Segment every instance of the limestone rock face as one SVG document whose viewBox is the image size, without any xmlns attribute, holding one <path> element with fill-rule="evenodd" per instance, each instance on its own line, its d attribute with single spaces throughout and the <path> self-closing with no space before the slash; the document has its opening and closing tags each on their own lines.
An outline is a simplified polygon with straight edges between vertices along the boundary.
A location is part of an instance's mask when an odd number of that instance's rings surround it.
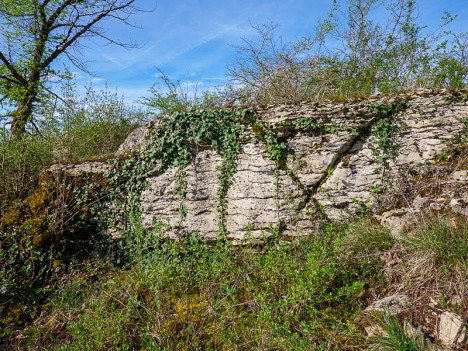
<svg viewBox="0 0 468 351">
<path fill-rule="evenodd" d="M 103 174 L 111 168 L 107 163 L 99 161 L 94 162 L 86 162 L 79 164 L 68 164 L 64 165 L 60 164 L 55 164 L 50 167 L 47 171 L 52 173 L 56 173 L 60 172 L 65 174 L 69 176 L 76 177 L 85 174 Z"/>
<path fill-rule="evenodd" d="M 380 96 L 343 102 L 304 103 L 296 105 L 275 105 L 255 109 L 257 118 L 280 133 L 289 151 L 284 165 L 280 166 L 271 160 L 262 141 L 252 138 L 245 143 L 236 161 L 236 172 L 227 193 L 224 224 L 228 237 L 236 240 L 261 238 L 276 230 L 287 235 L 300 235 L 310 233 L 320 218 L 337 219 L 346 218 L 360 212 L 372 213 L 379 205 L 379 219 L 396 235 L 422 210 L 442 211 L 451 210 L 464 215 L 468 214 L 468 172 L 466 164 L 440 174 L 436 162 L 449 146 L 463 141 L 468 133 L 468 108 L 466 92 L 451 93 L 442 91 L 438 93 L 425 93 L 390 97 Z M 141 195 L 141 207 L 144 226 L 149 227 L 164 223 L 170 236 L 176 237 L 184 232 L 198 232 L 208 240 L 216 239 L 221 225 L 218 191 L 221 159 L 212 149 L 193 150 L 191 162 L 183 171 L 172 169 L 148 178 L 149 187 Z M 151 130 L 155 126 L 155 121 L 135 131 L 119 149 L 118 156 L 145 152 L 145 143 Z M 405 191 L 404 183 L 425 178 L 434 180 L 434 186 L 425 183 L 426 191 L 410 194 Z M 381 200 L 382 196 L 394 196 L 398 193 L 399 206 L 391 208 Z M 186 197 L 181 197 L 178 192 L 176 179 L 181 176 L 186 180 Z M 88 163 L 83 171 L 97 173 L 108 166 L 102 164 L 93 166 Z M 59 166 L 70 168 L 68 172 L 76 172 L 77 166 Z M 430 176 L 442 174 L 436 181 Z"/>
<path fill-rule="evenodd" d="M 199 231 L 207 239 L 215 238 L 219 229 L 217 211 L 217 168 L 222 158 L 209 149 L 197 154 L 190 165 L 183 171 L 187 184 L 187 195 L 184 200 L 177 193 L 177 186 L 176 177 L 177 169 L 173 168 L 158 176 L 149 179 L 150 187 L 142 194 L 141 203 L 143 215 L 143 224 L 148 227 L 157 222 L 162 222 L 170 227 L 168 231 L 169 236 L 175 237 L 184 230 L 192 232 Z"/>
<path fill-rule="evenodd" d="M 157 121 L 150 121 L 143 126 L 135 129 L 126 139 L 120 146 L 116 153 L 117 156 L 122 156 L 132 154 L 136 154 L 142 152 L 144 149 L 145 143 L 148 137 L 151 130 L 157 123 Z"/>
</svg>

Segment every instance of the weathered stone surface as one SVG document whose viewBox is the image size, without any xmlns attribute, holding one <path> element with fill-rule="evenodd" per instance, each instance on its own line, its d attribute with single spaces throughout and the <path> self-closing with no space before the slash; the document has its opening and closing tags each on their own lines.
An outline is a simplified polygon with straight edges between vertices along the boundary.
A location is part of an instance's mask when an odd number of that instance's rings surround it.
<svg viewBox="0 0 468 351">
<path fill-rule="evenodd" d="M 325 216 L 331 219 L 345 218 L 361 211 L 371 212 L 384 191 L 392 192 L 401 177 L 422 177 L 436 171 L 434 167 L 426 171 L 426 166 L 434 164 L 437 158 L 465 129 L 464 119 L 468 117 L 468 106 L 462 92 L 456 96 L 448 92 L 433 93 L 423 90 L 414 94 L 390 97 L 380 96 L 345 102 L 304 103 L 296 105 L 275 105 L 256 109 L 257 117 L 280 132 L 290 150 L 285 166 L 280 167 L 270 160 L 262 142 L 253 139 L 244 145 L 236 164 L 237 170 L 227 194 L 227 210 L 225 224 L 229 237 L 236 240 L 246 238 L 259 238 L 270 235 L 272 229 L 281 227 L 281 232 L 288 235 L 300 235 L 308 233 L 315 228 L 317 218 Z M 175 237 L 185 232 L 199 231 L 206 239 L 215 239 L 220 227 L 219 200 L 217 194 L 221 157 L 210 150 L 205 149 L 194 153 L 193 161 L 183 172 L 187 182 L 187 196 L 183 198 L 177 194 L 176 170 L 172 169 L 149 179 L 150 187 L 142 195 L 143 224 L 164 223 L 170 227 L 168 233 Z M 403 195 L 403 199 L 397 209 L 384 207 L 378 218 L 396 235 L 422 211 L 454 211 L 468 216 L 468 171 L 463 166 L 435 179 L 434 186 L 424 193 Z M 378 158 L 385 150 L 378 149 L 382 143 L 375 135 L 376 124 L 382 116 L 377 113 L 376 106 L 386 106 L 393 103 L 400 107 L 392 118 L 395 128 L 390 143 L 395 154 L 388 158 L 389 167 L 385 168 Z M 130 155 L 134 152 L 144 152 L 145 142 L 155 122 L 133 132 L 118 151 L 118 155 Z M 104 163 L 88 163 L 81 165 L 53 166 L 76 176 L 81 172 L 101 172 L 109 167 Z M 304 121 L 308 121 L 319 127 L 308 129 Z"/>
<path fill-rule="evenodd" d="M 117 156 L 123 156 L 128 155 L 137 154 L 143 151 L 145 144 L 151 130 L 157 123 L 157 121 L 150 121 L 143 126 L 135 129 L 126 139 L 120 146 L 116 153 Z"/>
<path fill-rule="evenodd" d="M 380 314 L 384 313 L 388 313 L 392 316 L 397 315 L 408 310 L 411 306 L 411 302 L 409 297 L 405 295 L 400 295 L 396 294 L 396 295 L 389 296 L 374 302 L 365 309 L 365 314 L 370 315 L 370 318 L 366 318 L 368 323 L 364 327 L 366 332 L 369 337 L 380 335 L 386 335 L 386 333 L 382 327 L 378 324 L 376 322 L 372 316 L 376 311 Z"/>
<path fill-rule="evenodd" d="M 468 183 L 468 170 L 464 170 L 460 171 L 457 171 L 452 174 L 452 179 L 455 181 L 462 183 Z"/>
<path fill-rule="evenodd" d="M 435 175 L 433 178 L 429 177 L 427 181 L 433 184 L 426 184 L 426 187 L 433 193 L 426 196 L 416 196 L 412 201 L 408 201 L 405 207 L 387 211 L 375 216 L 386 226 L 389 228 L 393 236 L 398 237 L 402 229 L 410 227 L 419 220 L 421 214 L 428 212 L 437 214 L 446 211 L 452 211 L 463 215 L 468 216 L 468 182 L 465 181 L 466 170 L 460 171 L 446 172 L 440 176 Z M 433 171 L 437 171 L 436 167 Z"/>
<path fill-rule="evenodd" d="M 142 195 L 142 221 L 145 226 L 150 226 L 157 221 L 167 224 L 171 227 L 167 234 L 172 237 L 177 237 L 184 231 L 199 231 L 208 239 L 215 238 L 219 228 L 217 210 L 217 198 L 216 194 L 218 185 L 217 168 L 222 158 L 210 150 L 204 150 L 196 155 L 191 164 L 184 170 L 187 186 L 185 200 L 177 194 L 176 169 L 171 169 L 160 175 L 149 179 L 150 187 Z"/>
<path fill-rule="evenodd" d="M 411 301 L 409 297 L 405 295 L 398 294 L 392 295 L 376 301 L 374 302 L 365 309 L 366 312 L 370 312 L 374 311 L 383 312 L 388 311 L 389 315 L 394 315 L 398 314 L 407 310 L 411 307 Z"/>
<path fill-rule="evenodd" d="M 461 317 L 451 312 L 446 311 L 439 316 L 438 331 L 437 336 L 440 341 L 445 345 L 451 347 L 456 344 L 461 344 L 466 340 L 467 336 L 466 327 Z"/>
<path fill-rule="evenodd" d="M 281 200 L 277 195 L 277 188 L 287 191 L 291 190 L 291 182 L 287 183 L 287 179 L 284 174 L 279 175 L 275 175 L 276 168 L 273 162 L 269 160 L 261 146 L 258 144 L 249 144 L 244 146 L 244 152 L 239 158 L 237 164 L 237 171 L 234 177 L 232 185 L 228 192 L 228 216 L 226 222 L 230 237 L 234 239 L 240 239 L 246 234 L 253 238 L 257 238 L 263 235 L 267 235 L 270 225 L 276 225 L 285 211 L 284 207 L 279 204 Z"/>
<path fill-rule="evenodd" d="M 59 164 L 55 164 L 48 168 L 47 171 L 53 173 L 64 173 L 70 176 L 75 177 L 80 176 L 84 174 L 92 174 L 96 173 L 103 174 L 110 170 L 111 166 L 105 162 L 97 161 L 95 162 L 85 162 L 78 164 L 65 164 L 67 165 Z"/>
<path fill-rule="evenodd" d="M 454 212 L 455 212 L 468 216 L 468 196 L 467 198 L 457 199 L 452 199 L 450 202 L 450 206 Z"/>
<path fill-rule="evenodd" d="M 338 219 L 356 212 L 360 208 L 364 209 L 368 207 L 372 204 L 373 194 L 373 189 L 380 186 L 382 178 L 381 174 L 378 173 L 376 164 L 372 153 L 373 145 L 369 142 L 358 141 L 349 151 L 346 157 L 348 158 L 340 161 L 336 168 L 332 173 L 320 187 L 314 197 L 320 203 L 324 206 L 326 213 L 330 219 Z"/>
<path fill-rule="evenodd" d="M 409 224 L 410 224 L 414 217 L 417 212 L 416 210 L 405 208 L 394 210 L 385 212 L 381 215 L 376 215 L 376 218 L 378 218 L 382 224 L 388 228 L 394 237 L 398 237 L 403 229 Z"/>
<path fill-rule="evenodd" d="M 322 186 L 315 198 L 324 205 L 327 213 L 331 218 L 336 218 L 354 213 L 358 209 L 372 206 L 375 193 L 402 167 L 416 167 L 425 163 L 434 161 L 439 154 L 447 147 L 447 143 L 462 132 L 465 124 L 461 121 L 468 112 L 468 106 L 464 103 L 447 104 L 447 96 L 439 95 L 435 96 L 409 97 L 408 107 L 397 114 L 395 121 L 401 131 L 393 138 L 397 154 L 396 158 L 390 162 L 390 170 L 384 170 L 382 165 L 377 162 L 375 153 L 377 141 L 375 137 L 371 136 L 364 142 L 360 141 L 348 151 L 346 156 L 340 162 L 333 173 Z M 465 179 L 462 172 L 453 175 L 461 180 Z M 401 229 L 402 225 L 397 219 L 392 225 Z M 442 209 L 443 205 L 433 205 L 434 209 Z M 386 172 L 386 177 L 381 176 Z M 401 218 L 401 213 L 396 216 Z"/>
<path fill-rule="evenodd" d="M 394 165 L 413 165 L 413 166 L 434 160 L 447 146 L 447 142 L 462 131 L 464 124 L 460 122 L 467 112 L 467 106 L 463 103 L 447 104 L 447 96 L 438 95 L 436 96 L 420 97 L 410 100 L 408 104 L 408 108 L 400 113 L 398 117 L 398 122 L 401 128 L 399 135 L 395 140 L 399 150 L 399 154 Z"/>
</svg>

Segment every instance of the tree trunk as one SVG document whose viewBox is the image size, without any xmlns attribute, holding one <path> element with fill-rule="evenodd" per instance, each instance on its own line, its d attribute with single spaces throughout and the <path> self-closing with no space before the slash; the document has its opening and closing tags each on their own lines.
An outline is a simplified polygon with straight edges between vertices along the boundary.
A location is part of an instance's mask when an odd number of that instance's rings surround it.
<svg viewBox="0 0 468 351">
<path fill-rule="evenodd" d="M 27 92 L 23 98 L 18 102 L 17 110 L 13 113 L 12 126 L 12 135 L 15 137 L 20 137 L 26 133 L 26 126 L 28 122 L 32 120 L 33 104 L 36 99 L 37 95 L 37 91 L 33 90 Z"/>
</svg>

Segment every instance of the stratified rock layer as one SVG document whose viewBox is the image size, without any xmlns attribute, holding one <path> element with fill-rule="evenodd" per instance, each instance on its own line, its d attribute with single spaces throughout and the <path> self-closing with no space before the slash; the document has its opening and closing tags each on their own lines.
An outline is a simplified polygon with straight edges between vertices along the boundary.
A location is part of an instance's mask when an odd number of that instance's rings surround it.
<svg viewBox="0 0 468 351">
<path fill-rule="evenodd" d="M 444 92 L 436 93 L 421 91 L 414 94 L 389 97 L 375 96 L 365 99 L 344 102 L 304 103 L 297 105 L 276 105 L 256 109 L 257 117 L 283 135 L 290 151 L 285 165 L 278 166 L 268 157 L 264 144 L 253 138 L 244 145 L 236 163 L 236 172 L 227 194 L 227 213 L 224 224 L 231 239 L 259 238 L 266 236 L 276 229 L 287 235 L 305 235 L 315 227 L 319 218 L 341 219 L 361 211 L 371 211 L 379 197 L 394 190 L 403 174 L 422 174 L 426 166 L 434 163 L 451 143 L 462 142 L 464 133 L 468 135 L 468 109 L 466 92 Z M 186 198 L 177 195 L 176 168 L 148 179 L 150 187 L 142 194 L 141 203 L 144 226 L 149 227 L 156 223 L 166 224 L 172 237 L 184 232 L 199 232 L 207 239 L 215 239 L 220 230 L 220 218 L 217 192 L 221 157 L 212 150 L 206 148 L 195 153 L 190 165 L 182 172 L 187 180 Z M 445 208 L 467 215 L 468 185 L 466 169 L 456 169 L 447 181 L 447 189 L 456 188 L 456 192 L 439 195 L 436 199 L 429 196 L 408 197 L 405 206 L 380 212 L 379 218 L 396 234 L 421 207 L 436 209 Z M 119 150 L 120 156 L 137 151 L 145 152 L 145 141 L 153 124 L 134 132 Z M 388 141 L 382 144 L 382 136 L 375 132 L 384 117 L 392 123 Z M 384 158 L 389 164 L 381 163 Z M 316 128 L 310 128 L 311 122 Z"/>
</svg>

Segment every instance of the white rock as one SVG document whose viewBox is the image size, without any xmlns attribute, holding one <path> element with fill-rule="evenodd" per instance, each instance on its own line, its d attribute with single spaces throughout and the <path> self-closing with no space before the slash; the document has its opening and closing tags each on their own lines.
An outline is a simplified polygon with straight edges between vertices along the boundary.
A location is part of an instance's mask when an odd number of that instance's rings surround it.
<svg viewBox="0 0 468 351">
<path fill-rule="evenodd" d="M 325 214 L 330 219 L 348 218 L 375 205 L 380 189 L 391 189 L 393 180 L 400 176 L 400 169 L 419 167 L 423 163 L 433 163 L 437 156 L 447 145 L 447 141 L 456 137 L 465 128 L 461 119 L 468 115 L 468 106 L 463 102 L 445 103 L 446 98 L 452 96 L 447 92 L 438 94 L 425 91 L 407 96 L 387 97 L 375 96 L 368 100 L 341 102 L 304 103 L 296 105 L 272 105 L 265 108 L 257 108 L 257 115 L 266 124 L 277 127 L 291 151 L 286 160 L 287 167 L 295 173 L 294 177 L 269 159 L 264 145 L 257 140 L 245 144 L 236 162 L 236 172 L 226 196 L 227 204 L 226 224 L 232 238 L 241 239 L 247 231 L 254 237 L 260 237 L 282 222 L 288 235 L 307 234 L 315 225 L 317 217 Z M 193 150 L 194 160 L 186 167 L 187 195 L 185 199 L 176 194 L 176 169 L 169 169 L 148 179 L 151 187 L 142 194 L 143 223 L 148 226 L 155 221 L 166 223 L 173 228 L 170 236 L 176 236 L 178 231 L 198 231 L 207 238 L 215 237 L 219 227 L 218 194 L 220 156 L 212 150 Z M 411 221 L 420 210 L 430 204 L 433 209 L 442 210 L 449 206 L 455 211 L 468 215 L 468 192 L 464 187 L 467 180 L 467 170 L 457 170 L 447 182 L 453 183 L 450 193 L 442 203 L 430 198 L 418 199 L 405 205 L 404 209 L 388 211 L 380 216 L 381 221 L 397 236 L 400 230 Z M 384 169 L 379 159 L 379 141 L 371 132 L 377 117 L 374 105 L 388 103 L 407 98 L 409 107 L 394 116 L 393 122 L 402 129 L 395 134 L 393 142 L 398 153 L 388 169 Z M 118 155 L 128 155 L 134 152 L 144 152 L 147 135 L 157 122 L 152 122 L 132 133 L 118 151 Z M 53 165 L 48 171 L 77 176 L 84 173 L 103 173 L 111 167 L 103 162 L 89 162 L 79 165 Z M 301 127 L 291 133 L 292 126 L 298 119 L 308 119 L 322 126 L 333 127 L 331 131 L 311 131 Z"/>
<path fill-rule="evenodd" d="M 388 311 L 392 315 L 398 314 L 410 308 L 411 304 L 410 298 L 408 296 L 399 294 L 395 294 L 384 298 L 374 302 L 364 310 L 368 312 L 373 311 L 377 311 L 381 312 Z"/>
<path fill-rule="evenodd" d="M 437 337 L 443 344 L 451 347 L 457 343 L 462 343 L 466 339 L 467 335 L 466 328 L 461 317 L 451 312 L 446 311 L 440 315 L 439 319 L 438 328 L 438 332 Z"/>
<path fill-rule="evenodd" d="M 461 171 L 457 171 L 452 174 L 452 179 L 458 182 L 468 183 L 468 172 L 467 170 L 463 170 Z"/>
<path fill-rule="evenodd" d="M 450 202 L 450 206 L 454 212 L 455 212 L 468 216 L 468 198 L 464 198 L 460 199 L 452 199 Z"/>
</svg>

